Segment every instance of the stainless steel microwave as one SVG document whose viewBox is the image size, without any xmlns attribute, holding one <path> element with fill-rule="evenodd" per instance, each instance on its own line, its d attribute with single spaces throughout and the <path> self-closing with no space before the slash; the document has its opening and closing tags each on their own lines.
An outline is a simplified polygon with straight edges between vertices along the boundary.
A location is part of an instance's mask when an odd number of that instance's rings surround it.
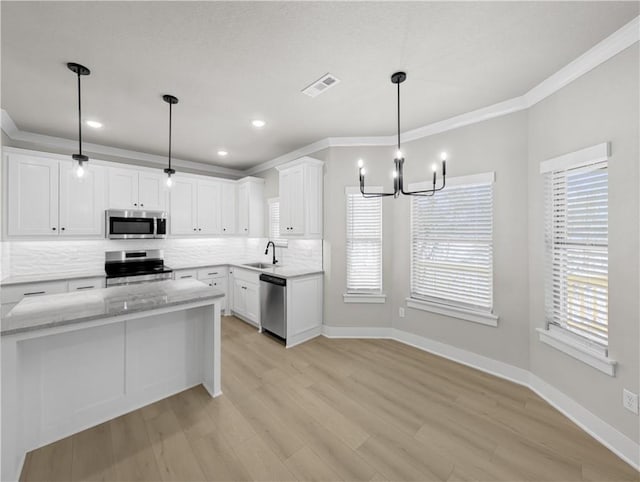
<svg viewBox="0 0 640 482">
<path fill-rule="evenodd" d="M 163 211 L 131 210 L 106 210 L 106 237 L 110 239 L 144 239 L 165 238 L 167 233 L 167 213 Z"/>
</svg>

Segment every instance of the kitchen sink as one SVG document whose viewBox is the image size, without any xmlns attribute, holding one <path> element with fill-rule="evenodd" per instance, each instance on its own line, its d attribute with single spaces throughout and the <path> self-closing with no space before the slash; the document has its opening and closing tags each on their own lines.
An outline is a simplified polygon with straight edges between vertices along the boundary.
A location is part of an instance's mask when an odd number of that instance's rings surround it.
<svg viewBox="0 0 640 482">
<path fill-rule="evenodd" d="M 282 267 L 282 266 L 276 264 L 276 265 L 269 263 L 255 262 L 257 263 L 247 263 L 242 265 L 245 266 L 260 269 L 268 269 Z"/>
</svg>

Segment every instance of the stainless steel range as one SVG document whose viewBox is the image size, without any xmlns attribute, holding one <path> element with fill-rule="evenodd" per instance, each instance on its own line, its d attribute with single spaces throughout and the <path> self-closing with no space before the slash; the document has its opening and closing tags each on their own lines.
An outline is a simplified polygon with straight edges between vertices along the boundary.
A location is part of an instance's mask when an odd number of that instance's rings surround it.
<svg viewBox="0 0 640 482">
<path fill-rule="evenodd" d="M 154 250 L 116 251 L 110 251 L 105 253 L 106 287 L 113 286 L 158 281 L 169 279 L 173 279 L 173 270 L 164 264 L 163 254 L 162 250 L 152 249 Z"/>
</svg>

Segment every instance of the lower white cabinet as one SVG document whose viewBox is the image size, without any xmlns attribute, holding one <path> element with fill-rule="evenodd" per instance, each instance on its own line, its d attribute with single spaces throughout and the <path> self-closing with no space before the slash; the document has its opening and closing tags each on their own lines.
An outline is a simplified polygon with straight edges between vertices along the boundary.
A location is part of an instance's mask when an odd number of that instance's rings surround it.
<svg viewBox="0 0 640 482">
<path fill-rule="evenodd" d="M 197 269 L 183 269 L 181 270 L 175 270 L 174 273 L 174 278 L 175 280 L 186 279 L 196 279 L 198 278 L 197 273 L 198 273 Z"/>
<path fill-rule="evenodd" d="M 225 315 L 230 315 L 230 308 L 228 292 L 228 270 L 226 266 L 215 266 L 211 267 L 206 267 L 197 270 L 197 279 L 224 292 L 225 296 L 221 309 Z"/>
<path fill-rule="evenodd" d="M 311 275 L 287 279 L 286 304 L 287 315 L 286 346 L 291 347 L 315 337 L 321 334 L 323 319 L 323 274 Z"/>
<path fill-rule="evenodd" d="M 259 273 L 254 271 L 237 268 L 231 269 L 232 297 L 232 312 L 241 318 L 257 326 L 260 326 L 260 306 L 259 283 Z"/>
</svg>

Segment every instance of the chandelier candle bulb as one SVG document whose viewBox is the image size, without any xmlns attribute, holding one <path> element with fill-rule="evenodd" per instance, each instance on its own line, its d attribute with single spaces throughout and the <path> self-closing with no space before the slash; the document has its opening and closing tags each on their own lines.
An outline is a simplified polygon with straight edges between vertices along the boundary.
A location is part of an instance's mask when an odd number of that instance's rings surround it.
<svg viewBox="0 0 640 482">
<path fill-rule="evenodd" d="M 364 164 L 362 159 L 359 159 L 357 162 L 357 164 L 360 169 L 363 168 Z"/>
</svg>

